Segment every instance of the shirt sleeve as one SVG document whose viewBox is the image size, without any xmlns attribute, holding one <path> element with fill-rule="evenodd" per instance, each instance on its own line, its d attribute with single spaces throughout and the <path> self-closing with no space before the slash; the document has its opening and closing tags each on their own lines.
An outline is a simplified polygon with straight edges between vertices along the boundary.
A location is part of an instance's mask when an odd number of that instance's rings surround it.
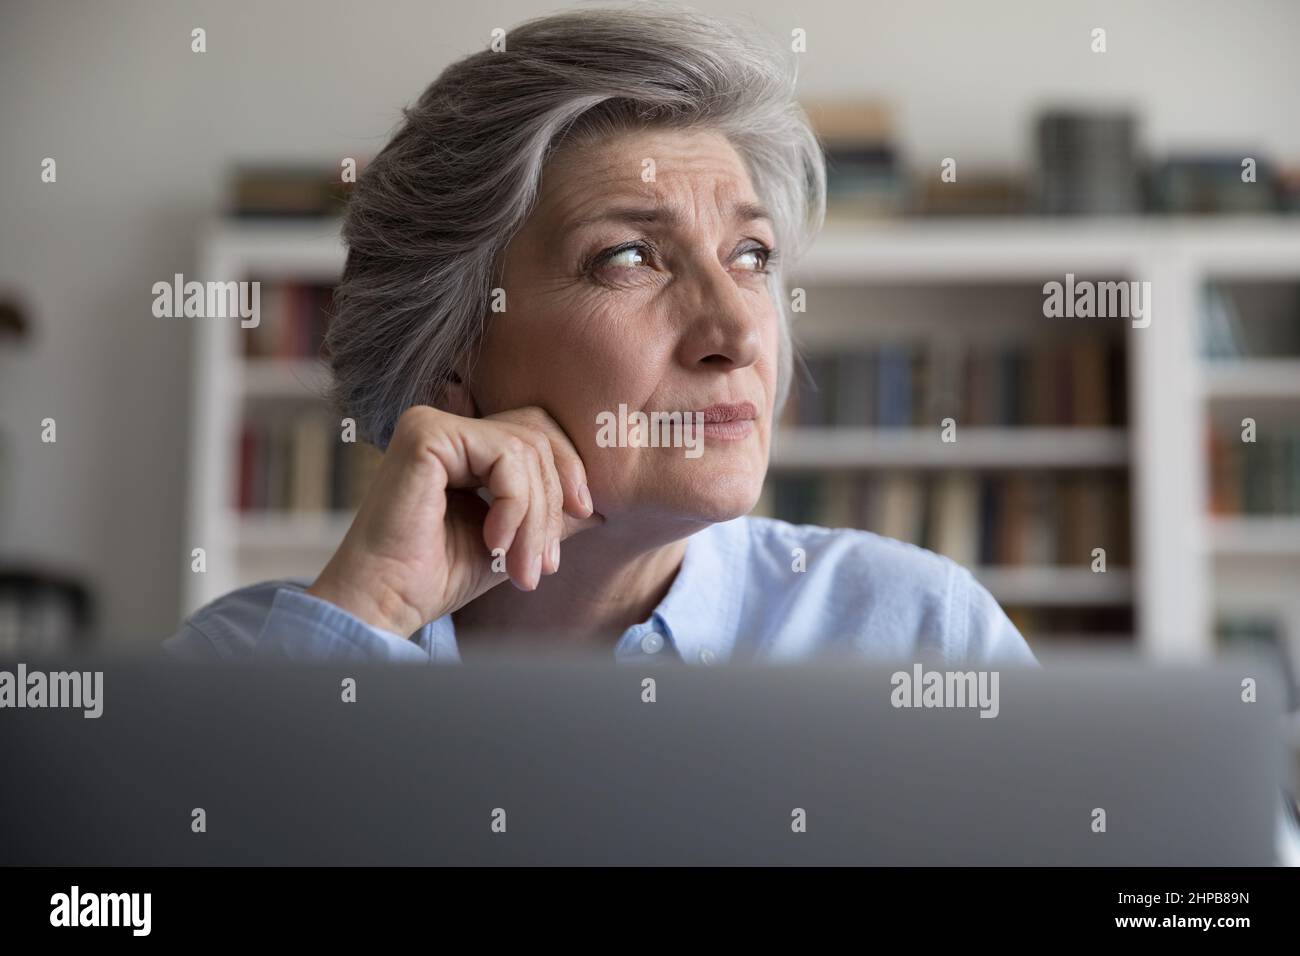
<svg viewBox="0 0 1300 956">
<path fill-rule="evenodd" d="M 978 582 L 968 570 L 963 568 L 961 572 L 966 584 L 965 641 L 957 646 L 964 646 L 963 660 L 969 662 L 992 663 L 1011 666 L 1041 666 L 1026 641 L 995 599 L 982 584 Z"/>
<path fill-rule="evenodd" d="M 177 633 L 163 642 L 163 650 L 177 659 L 287 659 L 301 661 L 359 661 L 429 663 L 430 651 L 411 640 L 369 625 L 340 608 L 308 594 L 295 585 L 274 583 L 236 591 L 206 606 L 185 622 Z"/>
</svg>

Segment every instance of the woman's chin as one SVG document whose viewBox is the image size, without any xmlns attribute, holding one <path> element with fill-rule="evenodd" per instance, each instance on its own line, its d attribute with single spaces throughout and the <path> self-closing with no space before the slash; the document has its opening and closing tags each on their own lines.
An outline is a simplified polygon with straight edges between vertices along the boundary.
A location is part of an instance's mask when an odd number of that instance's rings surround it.
<svg viewBox="0 0 1300 956">
<path fill-rule="evenodd" d="M 766 463 L 757 459 L 725 461 L 716 458 L 708 462 L 693 460 L 654 463 L 655 467 L 624 471 L 616 474 L 588 472 L 596 507 L 608 520 L 619 521 L 626 516 L 637 521 L 703 524 L 727 521 L 749 514 L 760 499 L 766 474 Z"/>
<path fill-rule="evenodd" d="M 748 514 L 758 502 L 762 489 L 761 481 L 756 483 L 751 478 L 738 476 L 719 476 L 715 481 L 705 484 L 690 482 L 687 486 L 675 489 L 673 494 L 658 496 L 663 510 L 673 513 L 683 519 L 711 523 L 728 521 Z"/>
</svg>

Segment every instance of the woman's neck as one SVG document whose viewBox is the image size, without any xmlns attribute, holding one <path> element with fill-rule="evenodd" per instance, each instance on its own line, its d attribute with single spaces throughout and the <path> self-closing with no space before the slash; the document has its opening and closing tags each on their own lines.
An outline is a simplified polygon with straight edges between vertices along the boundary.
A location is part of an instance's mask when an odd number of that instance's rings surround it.
<svg viewBox="0 0 1300 956">
<path fill-rule="evenodd" d="M 497 586 L 453 614 L 460 651 L 499 650 L 506 646 L 531 645 L 543 640 L 553 647 L 556 641 L 575 650 L 611 646 L 627 628 L 646 620 L 666 595 L 676 577 L 686 550 L 687 538 L 697 527 L 666 540 L 652 541 L 606 526 L 581 533 L 562 543 L 560 571 L 542 578 L 536 591 L 522 592 L 508 583 Z"/>
</svg>

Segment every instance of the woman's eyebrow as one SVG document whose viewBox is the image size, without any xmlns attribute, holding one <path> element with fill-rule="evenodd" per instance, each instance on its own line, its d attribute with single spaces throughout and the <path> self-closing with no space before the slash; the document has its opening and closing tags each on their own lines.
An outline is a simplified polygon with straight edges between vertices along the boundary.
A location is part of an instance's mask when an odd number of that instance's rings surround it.
<svg viewBox="0 0 1300 956">
<path fill-rule="evenodd" d="M 625 207 L 608 209 L 594 215 L 573 220 L 567 225 L 570 231 L 595 223 L 604 222 L 616 222 L 635 225 L 664 224 L 673 227 L 680 224 L 681 218 L 674 208 L 663 206 L 653 207 Z M 732 222 L 744 223 L 762 220 L 772 224 L 773 218 L 766 208 L 758 203 L 745 201 L 732 205 Z"/>
</svg>

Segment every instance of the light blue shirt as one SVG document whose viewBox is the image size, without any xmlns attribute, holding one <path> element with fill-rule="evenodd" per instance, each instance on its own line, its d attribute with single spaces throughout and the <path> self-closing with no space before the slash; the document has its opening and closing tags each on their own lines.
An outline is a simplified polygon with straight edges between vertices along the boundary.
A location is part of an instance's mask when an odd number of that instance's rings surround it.
<svg viewBox="0 0 1300 956">
<path fill-rule="evenodd" d="M 682 565 L 667 594 L 648 620 L 626 630 L 612 650 L 618 662 L 678 661 L 698 665 L 753 660 L 797 662 L 828 656 L 893 661 L 928 659 L 954 663 L 1033 665 L 1037 663 L 1022 636 L 986 589 L 965 568 L 933 552 L 870 532 L 794 525 L 772 519 L 747 517 L 713 525 L 689 538 Z M 460 658 L 452 616 L 435 619 L 407 638 L 372 627 L 333 605 L 304 593 L 305 580 L 263 582 L 231 592 L 194 613 L 164 645 L 168 653 L 189 658 L 265 657 L 304 660 L 357 660 L 456 664 Z"/>
</svg>

